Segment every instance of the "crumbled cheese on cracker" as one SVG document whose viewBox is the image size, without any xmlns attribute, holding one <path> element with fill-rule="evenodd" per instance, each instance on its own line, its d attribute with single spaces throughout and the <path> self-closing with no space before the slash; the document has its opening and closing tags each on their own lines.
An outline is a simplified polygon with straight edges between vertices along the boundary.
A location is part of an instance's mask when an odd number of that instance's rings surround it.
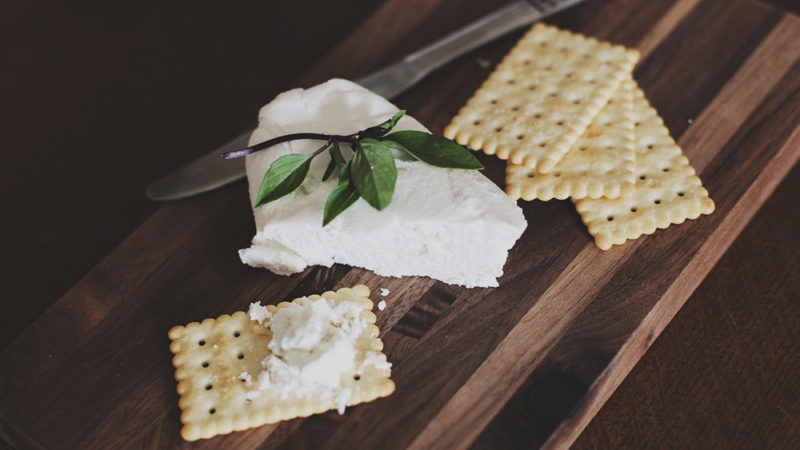
<svg viewBox="0 0 800 450">
<path fill-rule="evenodd" d="M 390 365 L 379 351 L 367 351 L 360 362 L 357 358 L 359 351 L 356 346 L 358 340 L 368 325 L 368 321 L 360 316 L 364 308 L 355 302 L 335 302 L 322 298 L 311 300 L 305 297 L 299 302 L 293 302 L 279 309 L 273 314 L 264 315 L 259 304 L 251 304 L 250 317 L 272 331 L 272 338 L 267 346 L 272 353 L 261 361 L 262 370 L 257 379 L 258 390 L 273 390 L 284 400 L 290 395 L 335 401 L 339 412 L 343 413 L 352 391 L 342 383 L 344 378 L 362 374 L 365 366 L 390 369 Z"/>
<path fill-rule="evenodd" d="M 261 305 L 260 300 L 259 302 L 251 303 L 248 311 L 250 319 L 257 322 L 262 325 L 264 324 L 264 321 L 270 318 L 271 314 L 266 307 Z"/>
<path fill-rule="evenodd" d="M 247 371 L 243 371 L 243 372 L 239 374 L 238 379 L 244 382 L 245 386 L 249 387 L 252 386 L 252 377 Z"/>
</svg>

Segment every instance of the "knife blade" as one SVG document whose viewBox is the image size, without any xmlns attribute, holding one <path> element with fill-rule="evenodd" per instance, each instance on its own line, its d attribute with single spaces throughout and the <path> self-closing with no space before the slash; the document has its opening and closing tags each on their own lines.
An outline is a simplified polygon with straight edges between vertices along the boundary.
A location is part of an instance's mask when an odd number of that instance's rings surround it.
<svg viewBox="0 0 800 450">
<path fill-rule="evenodd" d="M 356 81 L 360 85 L 388 99 L 393 98 L 414 85 L 431 72 L 465 53 L 506 34 L 578 3 L 583 0 L 531 0 L 514 2 L 405 57 L 400 61 Z M 145 190 L 146 196 L 155 201 L 166 201 L 185 198 L 221 187 L 246 176 L 244 158 L 225 160 L 220 155 L 225 152 L 246 147 L 252 130 L 248 130 L 208 154 L 197 159 L 166 176 L 150 183 Z"/>
</svg>

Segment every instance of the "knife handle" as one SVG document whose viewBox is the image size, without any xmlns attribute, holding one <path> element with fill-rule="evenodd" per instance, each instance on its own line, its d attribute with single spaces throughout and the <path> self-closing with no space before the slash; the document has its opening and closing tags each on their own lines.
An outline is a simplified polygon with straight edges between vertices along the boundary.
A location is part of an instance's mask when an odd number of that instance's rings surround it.
<svg viewBox="0 0 800 450">
<path fill-rule="evenodd" d="M 528 25 L 541 18 L 543 14 L 525 1 L 518 1 L 510 4 L 407 56 L 401 61 L 357 81 L 357 83 L 387 98 L 392 98 L 415 84 L 429 73 L 465 53 L 523 26 Z"/>
</svg>

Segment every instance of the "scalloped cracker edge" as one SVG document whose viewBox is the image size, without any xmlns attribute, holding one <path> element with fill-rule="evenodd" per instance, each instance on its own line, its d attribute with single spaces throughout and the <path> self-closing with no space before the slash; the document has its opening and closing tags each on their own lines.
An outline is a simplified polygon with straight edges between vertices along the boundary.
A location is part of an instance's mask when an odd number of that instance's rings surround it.
<svg viewBox="0 0 800 450">
<path fill-rule="evenodd" d="M 538 22 L 514 47 L 444 130 L 444 136 L 474 149 L 544 173 L 549 173 L 578 138 L 632 70 L 639 57 L 638 51 L 600 41 Z"/>
<path fill-rule="evenodd" d="M 574 199 L 607 197 L 614 198 L 630 193 L 634 189 L 635 177 L 634 122 L 632 115 L 632 99 L 635 86 L 632 78 L 627 78 L 573 146 L 555 166 L 551 173 L 543 174 L 520 165 L 508 164 L 506 171 L 506 194 L 515 199 L 532 200 L 537 199 L 545 201 L 555 198 L 561 200 L 568 198 Z"/>
<path fill-rule="evenodd" d="M 636 182 L 633 192 L 616 198 L 583 199 L 575 201 L 576 208 L 598 247 L 605 250 L 645 234 L 652 234 L 657 229 L 663 229 L 673 224 L 683 223 L 687 219 L 695 219 L 702 214 L 711 214 L 715 208 L 714 203 L 681 150 L 671 137 L 660 116 L 650 105 L 641 89 L 637 87 L 633 95 L 633 111 L 636 158 Z"/>
<path fill-rule="evenodd" d="M 261 371 L 261 361 L 271 353 L 267 347 L 272 335 L 268 328 L 250 320 L 247 313 L 240 311 L 233 314 L 174 327 L 167 333 L 171 341 L 170 349 L 174 355 L 173 361 L 183 427 L 180 434 L 187 442 L 276 422 L 323 412 L 337 407 L 334 400 L 324 401 L 290 395 L 285 400 L 271 390 L 263 390 L 250 399 L 247 392 L 256 390 L 255 379 Z M 356 343 L 359 359 L 369 350 L 381 352 L 384 346 L 378 336 L 379 331 L 375 323 L 376 317 L 371 311 L 373 304 L 368 298 L 370 291 L 365 285 L 358 285 L 352 288 L 345 288 L 307 297 L 311 301 L 322 297 L 332 302 L 357 302 L 363 309 L 361 315 L 369 324 Z M 388 371 L 369 366 L 357 377 L 346 377 L 343 387 L 351 389 L 348 407 L 389 395 L 396 389 Z M 290 303 L 282 302 L 276 306 L 268 304 L 267 309 L 273 314 Z M 303 304 L 305 298 L 297 298 L 292 303 Z"/>
</svg>

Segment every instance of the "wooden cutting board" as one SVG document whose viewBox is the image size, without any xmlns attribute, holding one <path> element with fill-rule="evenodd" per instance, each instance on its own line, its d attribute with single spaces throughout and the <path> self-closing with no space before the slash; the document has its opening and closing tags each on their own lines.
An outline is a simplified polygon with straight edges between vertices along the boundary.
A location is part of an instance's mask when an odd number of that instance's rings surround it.
<svg viewBox="0 0 800 450">
<path fill-rule="evenodd" d="M 497 289 L 464 289 L 421 278 L 388 279 L 351 267 L 314 268 L 287 278 L 240 265 L 235 251 L 249 243 L 252 226 L 244 183 L 193 199 L 165 204 L 0 354 L 0 434 L 21 447 L 227 447 L 286 446 L 350 448 L 467 447 L 522 387 L 565 376 L 579 381 L 584 389 L 556 427 L 547 429 L 546 448 L 566 447 L 576 438 L 800 156 L 800 19 L 751 1 L 681 0 L 674 2 L 618 2 L 591 1 L 549 22 L 639 49 L 643 57 L 634 75 L 699 173 L 717 206 L 716 213 L 603 252 L 596 249 L 570 202 L 522 202 L 529 228 L 511 252 L 504 277 Z M 376 314 L 397 387 L 393 396 L 350 409 L 344 416 L 331 412 L 189 444 L 180 441 L 179 412 L 166 333 L 171 326 L 244 309 L 254 299 L 272 302 L 358 283 L 390 290 L 387 309 Z M 448 66 L 396 101 L 438 133 L 519 37 L 518 32 Z M 377 37 L 367 50 L 362 42 L 390 24 L 411 33 L 432 18 L 436 9 L 409 10 L 403 2 L 388 2 L 313 68 L 301 84 L 308 85 L 334 75 L 356 77 L 394 45 Z M 504 163 L 482 155 L 488 176 L 502 184 Z"/>
</svg>

